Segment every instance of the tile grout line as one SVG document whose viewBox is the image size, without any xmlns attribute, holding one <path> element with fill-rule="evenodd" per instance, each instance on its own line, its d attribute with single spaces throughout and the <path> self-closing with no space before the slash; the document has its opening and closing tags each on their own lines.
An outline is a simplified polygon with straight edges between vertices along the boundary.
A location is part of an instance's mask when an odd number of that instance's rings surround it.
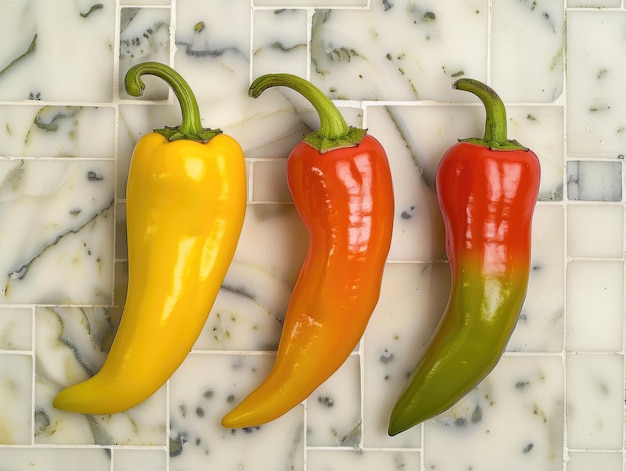
<svg viewBox="0 0 626 471">
<path fill-rule="evenodd" d="M 119 104 L 119 62 L 121 34 L 120 27 L 121 9 L 120 0 L 116 0 L 115 4 L 114 33 L 113 60 L 112 101 L 114 109 L 114 127 L 113 131 L 114 135 L 113 161 L 113 175 L 112 216 L 113 220 L 112 229 L 112 239 L 113 261 L 110 279 L 111 285 L 110 294 L 111 304 L 115 305 L 115 284 L 116 272 L 114 268 L 117 255 L 116 251 L 117 247 L 116 241 L 118 237 L 117 224 L 119 196 L 118 190 L 119 166 L 119 125 L 120 121 Z"/>
<path fill-rule="evenodd" d="M 563 284 L 562 303 L 563 301 L 563 328 L 562 332 L 563 338 L 561 362 L 562 374 L 563 401 L 562 408 L 563 417 L 562 458 L 562 463 L 561 468 L 566 471 L 568 467 L 569 458 L 567 402 L 568 395 L 567 386 L 567 287 L 568 249 L 568 236 L 567 232 L 568 220 L 567 168 L 568 154 L 568 113 L 567 108 L 568 98 L 567 75 L 567 24 L 568 16 L 566 2 L 564 2 L 563 9 L 563 34 L 562 43 L 563 59 L 562 84 L 563 90 L 561 96 L 563 102 L 561 109 L 563 124 L 563 128 L 562 181 L 562 192 L 561 202 L 563 222 L 563 264 L 562 268 Z"/>
<path fill-rule="evenodd" d="M 492 45 L 493 23 L 493 0 L 487 0 L 487 41 L 486 48 L 487 52 L 486 59 L 486 80 L 487 84 L 491 84 L 492 78 L 491 68 L 492 58 Z"/>
<path fill-rule="evenodd" d="M 36 307 L 31 305 L 31 353 L 30 351 L 32 365 L 31 378 L 31 411 L 30 418 L 31 422 L 30 431 L 30 438 L 31 446 L 35 446 L 35 422 L 36 400 L 35 388 L 36 382 L 36 348 L 35 350 L 36 342 Z"/>
<path fill-rule="evenodd" d="M 116 250 L 117 246 L 116 241 L 118 236 L 117 227 L 118 203 L 119 151 L 119 125 L 120 121 L 119 106 L 119 82 L 120 66 L 119 62 L 121 34 L 120 27 L 121 9 L 120 0 L 116 0 L 115 4 L 114 33 L 113 60 L 112 101 L 114 109 L 114 145 L 113 154 L 114 158 L 113 171 L 113 203 L 112 207 L 113 219 L 112 229 L 113 245 L 113 264 L 111 272 L 111 304 L 115 303 L 115 282 L 116 270 L 114 269 L 116 256 Z M 116 453 L 115 449 L 109 448 L 110 452 L 110 470 L 115 471 L 115 459 Z"/>
<path fill-rule="evenodd" d="M 306 65 L 305 72 L 305 76 L 309 81 L 311 78 L 311 72 L 312 52 L 311 48 L 312 40 L 312 32 L 313 18 L 315 11 L 313 8 L 307 8 L 307 14 L 306 18 L 307 22 L 306 27 L 306 59 L 305 57 Z"/>
<path fill-rule="evenodd" d="M 165 453 L 165 471 L 170 471 L 171 465 L 170 453 L 171 433 L 171 419 L 170 415 L 171 407 L 171 395 L 170 382 L 171 378 L 168 378 L 165 384 L 165 441 L 164 445 Z M 169 35 L 170 45 L 170 63 L 175 65 L 176 41 L 176 31 L 177 9 L 177 0 L 170 0 L 170 31 Z M 169 94 L 171 97 L 171 90 Z"/>
<path fill-rule="evenodd" d="M 622 193 L 621 198 L 623 206 L 622 217 L 623 217 L 622 232 L 622 246 L 623 272 L 623 285 L 622 308 L 622 352 L 624 365 L 622 370 L 624 375 L 622 393 L 622 411 L 623 417 L 626 417 L 626 330 L 625 328 L 626 324 L 626 202 L 626 197 L 623 192 L 626 188 L 626 180 L 624 159 L 622 158 L 621 162 L 622 182 Z M 626 420 L 622 421 L 622 471 L 626 471 Z M 625 4 L 623 0 L 621 5 Z"/>
</svg>

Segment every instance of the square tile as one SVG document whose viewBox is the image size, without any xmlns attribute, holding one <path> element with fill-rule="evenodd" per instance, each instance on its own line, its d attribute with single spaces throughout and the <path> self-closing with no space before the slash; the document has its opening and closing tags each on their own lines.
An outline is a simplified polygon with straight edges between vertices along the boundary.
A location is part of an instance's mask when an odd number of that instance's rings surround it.
<svg viewBox="0 0 626 471">
<path fill-rule="evenodd" d="M 626 76 L 626 66 L 619 56 L 613 53 L 615 42 L 622 30 L 626 11 L 606 11 L 590 9 L 586 11 L 569 11 L 567 17 L 567 136 L 568 153 L 573 156 L 615 157 L 623 152 L 626 141 L 626 123 L 623 118 L 626 112 L 626 95 L 612 92 L 619 89 Z M 589 36 L 589 31 L 593 31 L 593 41 Z"/>
<path fill-rule="evenodd" d="M 152 471 L 166 471 L 168 456 L 165 450 L 143 450 L 118 448 L 113 450 L 114 458 L 114 462 L 113 471 L 135 471 L 139 469 L 148 469 Z"/>
<path fill-rule="evenodd" d="M 601 469 L 604 471 L 622 471 L 623 461 L 623 453 L 619 452 L 595 452 L 591 451 L 583 452 L 576 451 L 569 453 L 569 460 L 567 464 L 567 471 L 595 471 Z"/>
<path fill-rule="evenodd" d="M 0 350 L 23 351 L 32 350 L 33 308 L 6 307 L 0 309 Z"/>
<path fill-rule="evenodd" d="M 484 0 L 472 0 L 448 9 L 438 3 L 416 4 L 409 2 L 373 2 L 368 9 L 352 10 L 316 10 L 313 16 L 311 31 L 311 81 L 334 99 L 363 100 L 457 100 L 457 93 L 451 90 L 451 85 L 458 77 L 465 76 L 485 79 L 487 60 L 488 3 Z M 454 41 L 454 31 L 464 31 L 463 41 Z"/>
<path fill-rule="evenodd" d="M 13 354 L 0 354 L 0 396 L 5 403 L 11 407 L 3 407 L 0 412 L 0 445 L 30 445 L 32 441 L 31 428 L 33 421 L 32 416 L 33 360 L 31 355 Z M 3 465 L 7 464 L 3 454 Z"/>
<path fill-rule="evenodd" d="M 170 471 L 181 471 L 193 468 L 230 469 L 244 469 L 252 471 L 262 471 L 276 467 L 302 471 L 304 447 L 304 412 L 301 404 L 283 416 L 265 425 L 243 429 L 226 429 L 220 425 L 222 417 L 241 400 L 264 378 L 272 364 L 274 357 L 270 355 L 227 355 L 191 354 L 170 381 Z"/>
<path fill-rule="evenodd" d="M 542 2 L 539 7 L 537 2 L 494 3 L 491 26 L 492 36 L 492 84 L 504 101 L 519 102 L 553 102 L 563 93 L 564 45 L 564 15 L 563 0 L 549 0 Z"/>
<path fill-rule="evenodd" d="M 567 312 L 566 319 L 567 325 L 566 340 L 567 350 L 572 351 L 619 352 L 623 350 L 623 311 L 624 289 L 624 262 L 592 262 L 580 261 L 569 263 L 567 267 Z"/>
<path fill-rule="evenodd" d="M 358 355 L 351 355 L 335 373 L 312 393 L 306 401 L 306 411 L 307 423 L 306 442 L 308 447 L 351 447 L 357 449 L 362 446 L 361 389 L 360 360 Z"/>
<path fill-rule="evenodd" d="M 591 201 L 622 201 L 622 161 L 610 162 L 576 161 L 571 161 L 567 163 L 567 195 L 570 200 Z"/>
<path fill-rule="evenodd" d="M 253 17 L 252 71 L 254 78 L 267 73 L 291 73 L 305 78 L 307 70 L 307 10 L 291 9 L 286 8 L 274 10 L 255 10 Z"/>
<path fill-rule="evenodd" d="M 4 272 L 2 303 L 83 304 L 105 304 L 110 302 L 112 294 L 112 249 L 114 166 L 112 161 L 55 159 L 51 160 L 34 160 L 0 160 L 0 181 L 4 181 L 4 200 L 0 206 L 0 217 L 12 220 L 12 225 L 0 227 L 0 257 Z"/>
<path fill-rule="evenodd" d="M 119 61 L 119 82 L 120 98 L 132 98 L 125 90 L 124 81 L 127 71 L 134 65 L 142 62 L 153 61 L 170 65 L 170 10 L 162 8 L 132 8 L 120 8 L 120 38 Z M 141 77 L 145 84 L 145 89 L 142 96 L 144 100 L 167 100 L 169 93 L 169 87 L 162 79 L 149 75 Z"/>
<path fill-rule="evenodd" d="M 327 450 L 310 450 L 307 454 L 307 471 L 340 471 L 348 469 L 358 469 L 364 471 L 392 471 L 400 469 L 419 469 L 420 463 L 420 456 L 419 452 L 406 450 L 371 450 L 361 451 L 339 450 L 335 451 Z"/>
<path fill-rule="evenodd" d="M 472 392 L 440 417 L 427 422 L 424 429 L 424 457 L 425 469 L 505 469 L 509 471 L 562 471 L 563 441 L 563 371 L 561 358 L 557 356 L 539 357 L 519 357 L 505 356 L 487 378 Z M 486 449 L 499 450 L 493 453 L 484 453 Z"/>
<path fill-rule="evenodd" d="M 623 445 L 624 363 L 624 356 L 620 354 L 593 355 L 568 354 L 566 358 L 567 387 L 567 444 L 569 448 L 578 449 L 601 450 L 621 450 Z"/>
<path fill-rule="evenodd" d="M 568 255 L 575 257 L 622 258 L 624 254 L 624 208 L 620 206 L 594 205 L 568 205 L 567 213 Z"/>
<path fill-rule="evenodd" d="M 2 73 L 0 84 L 0 100 L 14 101 L 31 100 L 102 103 L 111 101 L 113 94 L 113 47 L 115 32 L 115 3 L 107 1 L 94 8 L 92 3 L 76 2 L 53 4 L 45 0 L 36 0 L 27 4 L 3 4 L 0 28 L 12 40 L 3 42 L 0 48 L 0 69 Z"/>
</svg>

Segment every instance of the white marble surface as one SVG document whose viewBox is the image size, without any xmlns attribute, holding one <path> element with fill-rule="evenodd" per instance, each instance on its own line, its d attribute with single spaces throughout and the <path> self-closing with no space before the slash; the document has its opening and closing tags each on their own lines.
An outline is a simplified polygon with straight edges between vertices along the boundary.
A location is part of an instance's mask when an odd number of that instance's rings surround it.
<svg viewBox="0 0 626 471">
<path fill-rule="evenodd" d="M 14 471 L 126 471 L 265 470 L 560 471 L 624 471 L 624 156 L 626 152 L 626 63 L 623 59 L 626 7 L 622 0 L 227 0 L 58 0 L 0 0 L 0 357 L 0 464 Z M 101 366 L 115 331 L 126 291 L 125 184 L 130 154 L 137 139 L 154 128 L 179 123 L 178 105 L 161 82 L 148 78 L 145 98 L 129 98 L 119 80 L 133 63 L 155 59 L 172 65 L 190 82 L 200 102 L 205 126 L 221 128 L 240 142 L 247 157 L 249 206 L 238 251 L 207 324 L 188 359 L 160 391 L 133 410 L 110 416 L 87 416 L 54 410 L 52 398 L 63 386 L 82 380 Z M 305 253 L 306 233 L 292 206 L 285 182 L 285 157 L 306 131 L 318 124 L 309 105 L 289 91 L 272 89 L 255 101 L 246 96 L 251 79 L 268 72 L 290 72 L 310 79 L 333 98 L 351 124 L 367 127 L 388 150 L 395 184 L 397 218 L 380 301 L 361 343 L 340 370 L 302 404 L 277 421 L 257 429 L 230 431 L 219 426 L 222 415 L 254 386 L 271 365 L 289 295 Z M 459 138 L 482 134 L 484 114 L 476 99 L 449 86 L 459 76 L 469 76 L 491 83 L 508 105 L 509 135 L 537 151 L 544 171 L 533 227 L 533 269 L 525 308 L 502 361 L 487 379 L 448 413 L 391 438 L 385 432 L 390 408 L 442 312 L 449 284 L 441 219 L 432 185 L 441 154 Z"/>
</svg>

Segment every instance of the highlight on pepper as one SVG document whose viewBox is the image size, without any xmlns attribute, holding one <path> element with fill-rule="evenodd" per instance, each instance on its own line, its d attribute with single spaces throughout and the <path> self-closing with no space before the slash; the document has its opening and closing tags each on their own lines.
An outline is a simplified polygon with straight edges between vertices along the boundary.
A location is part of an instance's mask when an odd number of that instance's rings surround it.
<svg viewBox="0 0 626 471">
<path fill-rule="evenodd" d="M 127 295 L 120 324 L 104 365 L 93 377 L 60 391 L 53 402 L 57 409 L 89 414 L 112 414 L 132 408 L 148 398 L 160 388 L 183 362 L 202 330 L 234 255 L 242 227 L 246 206 L 246 178 L 243 152 L 237 141 L 218 130 L 203 128 L 196 98 L 186 81 L 170 67 L 156 62 L 144 62 L 131 68 L 125 76 L 126 89 L 131 95 L 140 96 L 144 88 L 141 76 L 145 74 L 155 75 L 171 85 L 181 107 L 182 124 L 155 130 L 138 140 L 132 155 L 126 189 L 126 210 L 128 245 L 128 280 Z"/>
<path fill-rule="evenodd" d="M 446 411 L 480 383 L 496 366 L 516 325 L 526 295 L 531 264 L 531 225 L 540 182 L 540 165 L 536 154 L 515 141 L 507 139 L 506 112 L 504 105 L 494 90 L 477 80 L 460 78 L 452 87 L 471 92 L 481 100 L 486 110 L 485 134 L 483 138 L 464 139 L 446 151 L 438 167 L 436 177 L 437 195 L 444 222 L 446 248 L 451 276 L 451 291 L 445 311 L 424 353 L 418 361 L 406 386 L 392 410 L 388 431 L 389 435 L 395 435 Z"/>
<path fill-rule="evenodd" d="M 282 86 L 291 88 L 303 95 L 314 107 L 320 118 L 319 130 L 308 135 L 290 152 L 287 164 L 287 181 L 296 208 L 309 234 L 308 250 L 290 299 L 273 368 L 260 385 L 223 417 L 222 426 L 230 428 L 241 428 L 261 425 L 281 416 L 303 401 L 344 363 L 362 336 L 379 298 L 383 271 L 391 241 L 394 211 L 394 195 L 388 159 L 382 145 L 364 130 L 348 126 L 338 109 L 323 92 L 306 80 L 289 74 L 269 74 L 260 77 L 251 84 L 249 95 L 256 98 L 269 87 Z"/>
</svg>

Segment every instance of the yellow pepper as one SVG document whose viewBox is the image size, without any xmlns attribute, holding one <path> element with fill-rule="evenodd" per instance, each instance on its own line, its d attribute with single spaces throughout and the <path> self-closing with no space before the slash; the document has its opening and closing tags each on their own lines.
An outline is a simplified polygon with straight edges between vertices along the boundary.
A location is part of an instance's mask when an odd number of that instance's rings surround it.
<svg viewBox="0 0 626 471">
<path fill-rule="evenodd" d="M 147 62 L 132 67 L 126 75 L 126 88 L 131 95 L 140 96 L 145 86 L 140 77 L 145 74 L 155 75 L 166 81 L 173 89 L 181 105 L 182 123 L 179 127 L 156 130 L 140 139 L 133 152 L 127 184 L 126 212 L 127 216 L 129 282 L 126 301 L 118 330 L 103 367 L 93 377 L 61 391 L 53 401 L 57 409 L 92 414 L 109 414 L 127 410 L 142 402 L 159 389 L 182 363 L 202 330 L 233 257 L 242 227 L 246 205 L 246 178 L 243 152 L 235 140 L 218 130 L 202 129 L 197 102 L 188 84 L 172 69 L 162 64 Z"/>
</svg>

